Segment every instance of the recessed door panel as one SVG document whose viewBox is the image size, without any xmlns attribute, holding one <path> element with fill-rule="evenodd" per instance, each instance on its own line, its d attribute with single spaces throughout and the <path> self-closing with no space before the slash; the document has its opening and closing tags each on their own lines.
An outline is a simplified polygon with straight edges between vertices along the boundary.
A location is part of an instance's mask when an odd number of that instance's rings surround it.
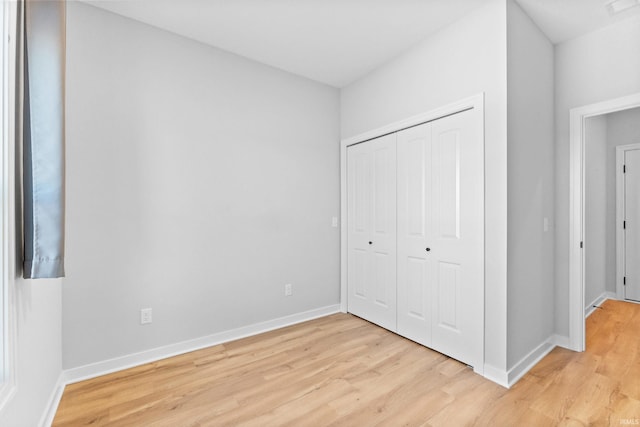
<svg viewBox="0 0 640 427">
<path fill-rule="evenodd" d="M 434 135 L 434 158 L 438 160 L 433 163 L 434 175 L 434 193 L 433 206 L 435 210 L 435 230 L 437 238 L 459 239 L 460 221 L 460 137 L 462 130 L 454 128 L 450 129 L 445 129 Z"/>
<path fill-rule="evenodd" d="M 373 172 L 374 186 L 373 198 L 374 198 L 373 214 L 374 220 L 374 232 L 379 235 L 389 234 L 389 228 L 396 225 L 390 223 L 390 197 L 392 193 L 390 186 L 391 178 L 390 173 L 391 169 L 396 170 L 391 166 L 392 150 L 396 148 L 383 145 L 375 148 L 373 152 L 373 162 L 374 168 Z"/>
<path fill-rule="evenodd" d="M 389 308 L 390 294 L 396 290 L 391 288 L 388 283 L 389 279 L 389 275 L 390 263 L 389 254 L 381 252 L 374 252 L 373 256 L 375 273 L 374 272 L 375 291 L 374 302 L 379 305 L 385 308 Z"/>
<path fill-rule="evenodd" d="M 429 321 L 427 314 L 429 311 L 426 301 L 425 294 L 428 290 L 425 285 L 429 274 L 428 264 L 426 258 L 408 257 L 406 261 L 406 265 L 407 305 L 408 303 L 407 315 L 422 322 Z"/>
<path fill-rule="evenodd" d="M 406 169 L 403 182 L 406 188 L 402 189 L 406 192 L 405 197 L 407 222 L 406 227 L 406 234 L 417 237 L 424 237 L 425 229 L 425 187 L 426 183 L 425 176 L 427 169 L 425 165 L 426 158 L 425 151 L 430 148 L 425 139 L 418 136 L 403 142 L 403 156 L 406 156 L 404 167 Z"/>
<path fill-rule="evenodd" d="M 351 269 L 351 273 L 348 280 L 353 283 L 354 289 L 354 296 L 359 298 L 366 299 L 366 281 L 367 273 L 366 275 L 367 261 L 367 251 L 358 248 L 352 250 L 353 264 L 353 268 Z"/>
<path fill-rule="evenodd" d="M 441 261 L 438 265 L 437 288 L 436 296 L 437 300 L 435 316 L 436 322 L 438 327 L 448 328 L 453 332 L 459 333 L 460 300 L 460 265 Z"/>
<path fill-rule="evenodd" d="M 363 152 L 354 154 L 354 166 L 355 170 L 353 172 L 355 181 L 354 184 L 355 185 L 354 194 L 357 199 L 353 205 L 354 209 L 354 228 L 356 232 L 367 233 L 368 222 L 367 220 L 370 213 L 368 211 L 368 203 L 367 199 L 368 195 L 369 175 L 367 158 L 367 154 Z"/>
</svg>

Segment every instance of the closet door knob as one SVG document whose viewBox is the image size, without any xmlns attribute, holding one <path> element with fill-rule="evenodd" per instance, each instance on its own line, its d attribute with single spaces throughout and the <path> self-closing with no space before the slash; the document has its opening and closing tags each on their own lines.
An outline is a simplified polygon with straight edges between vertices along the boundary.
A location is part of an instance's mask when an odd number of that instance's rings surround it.
<svg viewBox="0 0 640 427">
<path fill-rule="evenodd" d="M 370 244 L 368 245 L 372 245 L 373 242 L 371 241 L 367 242 Z"/>
<path fill-rule="evenodd" d="M 428 246 L 426 249 L 427 252 L 431 251 L 431 250 Z"/>
</svg>

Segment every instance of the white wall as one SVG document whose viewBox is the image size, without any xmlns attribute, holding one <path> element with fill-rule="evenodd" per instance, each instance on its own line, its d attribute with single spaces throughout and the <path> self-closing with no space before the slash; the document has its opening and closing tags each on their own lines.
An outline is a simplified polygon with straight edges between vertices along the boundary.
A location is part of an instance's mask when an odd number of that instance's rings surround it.
<svg viewBox="0 0 640 427">
<path fill-rule="evenodd" d="M 495 0 L 435 34 L 397 58 L 343 89 L 341 93 L 341 117 L 342 137 L 347 138 L 420 113 L 425 112 L 484 91 L 486 120 L 485 140 L 486 196 L 486 245 L 485 363 L 503 372 L 506 367 L 506 293 L 507 205 L 506 82 L 506 9 L 504 0 Z"/>
<path fill-rule="evenodd" d="M 553 225 L 554 199 L 554 115 L 554 86 L 553 45 L 516 3 L 509 0 L 507 11 L 507 65 L 508 145 L 508 291 L 508 368 L 512 367 L 537 347 L 547 341 L 554 333 L 554 283 Z M 544 217 L 549 221 L 549 231 L 544 231 Z"/>
<path fill-rule="evenodd" d="M 339 303 L 339 228 L 331 228 L 331 216 L 339 216 L 339 99 L 337 90 L 77 2 L 68 4 L 67 43 L 67 272 L 63 292 L 63 364 L 66 369 Z M 139 326 L 139 309 L 153 307 L 153 325 Z M 284 298 L 284 283 L 293 283 L 293 297 Z"/>
<path fill-rule="evenodd" d="M 15 368 L 16 392 L 0 413 L 0 426 L 32 427 L 37 425 L 47 408 L 62 370 L 61 327 L 61 280 L 27 280 L 17 279 L 15 284 L 17 329 Z"/>
<path fill-rule="evenodd" d="M 607 180 L 609 166 L 607 159 L 607 117 L 603 115 L 587 118 L 585 125 L 585 209 L 585 308 L 591 307 L 592 303 L 606 291 L 610 272 L 607 271 L 607 256 L 609 248 L 607 246 L 608 223 L 612 220 L 615 227 L 615 153 L 613 166 L 614 172 L 613 192 L 614 196 L 614 217 L 608 217 L 607 195 L 609 190 Z M 613 249 L 614 257 L 613 261 L 614 265 L 613 276 L 615 281 L 615 242 Z"/>
<path fill-rule="evenodd" d="M 556 142 L 556 252 L 556 330 L 558 334 L 568 336 L 569 330 L 569 156 L 569 113 L 570 109 L 640 92 L 640 17 L 635 17 L 601 29 L 558 45 L 555 50 L 555 79 L 556 83 L 555 106 Z"/>
</svg>

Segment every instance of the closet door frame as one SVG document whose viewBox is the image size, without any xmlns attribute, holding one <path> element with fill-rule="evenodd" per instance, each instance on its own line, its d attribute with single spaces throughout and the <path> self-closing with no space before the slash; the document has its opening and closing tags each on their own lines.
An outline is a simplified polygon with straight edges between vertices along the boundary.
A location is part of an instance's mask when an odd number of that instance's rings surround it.
<svg viewBox="0 0 640 427">
<path fill-rule="evenodd" d="M 484 143 L 484 92 L 433 110 L 416 115 L 352 137 L 341 140 L 340 146 L 341 196 L 341 271 L 340 282 L 341 286 L 340 299 L 340 311 L 347 313 L 347 301 L 348 297 L 347 282 L 347 181 L 347 147 L 392 133 L 427 122 L 472 109 L 476 111 L 475 118 L 478 122 L 475 127 L 482 133 L 482 139 Z M 474 367 L 476 373 L 483 375 L 483 362 Z M 484 303 L 482 309 L 484 323 Z"/>
</svg>

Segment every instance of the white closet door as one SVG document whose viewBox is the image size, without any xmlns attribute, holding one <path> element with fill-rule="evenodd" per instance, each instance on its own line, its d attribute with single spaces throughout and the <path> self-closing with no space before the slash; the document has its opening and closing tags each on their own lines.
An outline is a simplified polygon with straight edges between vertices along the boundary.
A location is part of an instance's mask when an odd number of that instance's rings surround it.
<svg viewBox="0 0 640 427">
<path fill-rule="evenodd" d="M 432 242 L 432 153 L 432 123 L 427 123 L 399 132 L 397 149 L 398 161 L 398 310 L 397 318 L 398 333 L 421 344 L 431 347 L 432 300 L 431 289 L 434 278 L 434 258 L 431 252 L 426 250 Z"/>
<path fill-rule="evenodd" d="M 396 331 L 396 135 L 392 134 L 349 147 L 347 151 L 348 225 L 347 247 L 348 291 L 348 311 L 390 330 Z"/>
<path fill-rule="evenodd" d="M 483 142 L 481 130 L 475 125 L 474 111 L 470 110 L 398 132 L 398 333 L 475 367 L 481 365 L 483 360 L 484 296 L 484 207 Z"/>
<path fill-rule="evenodd" d="M 484 152 L 482 131 L 478 127 L 479 120 L 474 120 L 474 109 L 432 122 L 432 183 L 431 204 L 432 220 L 427 243 L 432 249 L 429 253 L 433 266 L 432 311 L 432 347 L 443 353 L 477 368 L 482 364 L 484 347 L 483 339 L 484 335 Z"/>
<path fill-rule="evenodd" d="M 625 151 L 625 161 L 626 173 L 624 174 L 625 184 L 624 218 L 626 223 L 624 232 L 625 252 L 625 299 L 632 300 L 640 302 L 640 150 Z"/>
</svg>

